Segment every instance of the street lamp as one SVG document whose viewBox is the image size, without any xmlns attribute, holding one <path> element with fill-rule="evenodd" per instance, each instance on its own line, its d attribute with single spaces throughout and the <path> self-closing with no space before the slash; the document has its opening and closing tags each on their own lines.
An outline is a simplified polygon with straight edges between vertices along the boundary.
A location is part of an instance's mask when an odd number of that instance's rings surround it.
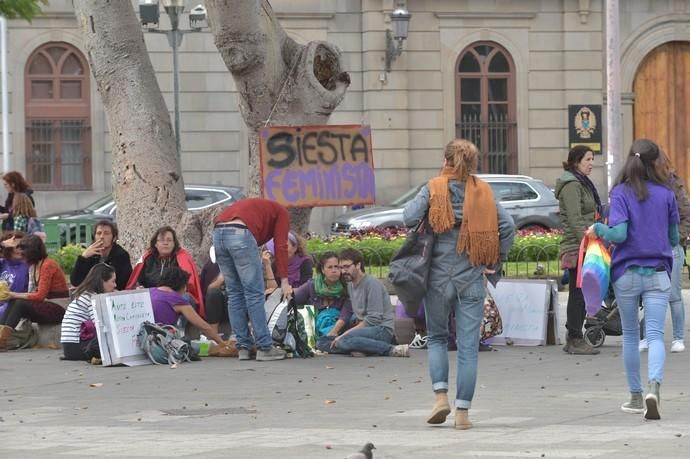
<svg viewBox="0 0 690 459">
<path fill-rule="evenodd" d="M 393 32 L 386 30 L 386 41 L 385 64 L 386 72 L 390 72 L 392 62 L 403 52 L 403 42 L 408 38 L 408 28 L 411 15 L 405 8 L 399 7 L 391 13 L 390 18 L 393 25 Z"/>
<path fill-rule="evenodd" d="M 178 57 L 178 49 L 182 42 L 184 34 L 192 32 L 200 32 L 206 24 L 206 8 L 202 5 L 198 5 L 191 10 L 189 16 L 190 30 L 179 29 L 180 18 L 184 11 L 184 0 L 161 0 L 164 9 L 170 20 L 171 30 L 161 30 L 157 28 L 159 23 L 160 9 L 158 0 L 139 0 L 139 9 L 142 25 L 146 27 L 149 32 L 165 34 L 172 49 L 173 60 L 174 125 L 177 155 L 181 155 L 179 100 L 179 80 Z"/>
</svg>

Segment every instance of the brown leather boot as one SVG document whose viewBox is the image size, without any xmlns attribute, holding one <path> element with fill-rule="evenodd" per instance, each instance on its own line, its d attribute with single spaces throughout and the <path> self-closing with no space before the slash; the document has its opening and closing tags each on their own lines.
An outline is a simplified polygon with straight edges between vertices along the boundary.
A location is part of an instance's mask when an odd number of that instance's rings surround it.
<svg viewBox="0 0 690 459">
<path fill-rule="evenodd" d="M 11 336 L 13 332 L 13 328 L 5 325 L 0 325 L 0 352 L 6 352 L 8 349 L 8 341 Z"/>
<path fill-rule="evenodd" d="M 474 425 L 469 421 L 468 410 L 466 409 L 456 409 L 455 414 L 455 426 L 456 430 L 466 430 L 470 429 Z"/>
<path fill-rule="evenodd" d="M 434 396 L 435 399 L 431 414 L 426 423 L 433 424 L 443 424 L 446 420 L 447 417 L 450 412 L 450 407 L 447 392 L 435 392 Z"/>
</svg>

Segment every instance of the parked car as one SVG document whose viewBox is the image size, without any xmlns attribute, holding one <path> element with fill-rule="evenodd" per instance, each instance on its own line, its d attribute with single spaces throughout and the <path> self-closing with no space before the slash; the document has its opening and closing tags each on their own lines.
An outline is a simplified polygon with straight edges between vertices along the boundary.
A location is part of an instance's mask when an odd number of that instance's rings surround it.
<svg viewBox="0 0 690 459">
<path fill-rule="evenodd" d="M 540 180 L 532 177 L 522 175 L 478 174 L 478 176 L 490 184 L 495 195 L 499 197 L 502 205 L 513 218 L 518 229 L 548 230 L 560 228 L 559 215 L 559 204 L 552 190 Z M 382 227 L 387 228 L 399 226 L 403 226 L 403 209 L 406 203 L 416 195 L 423 185 L 423 183 L 407 192 L 394 201 L 390 206 L 378 206 L 370 207 L 345 213 L 337 217 L 331 225 L 331 234 L 340 234 L 370 227 Z"/>
<path fill-rule="evenodd" d="M 244 197 L 241 187 L 234 186 L 212 185 L 185 185 L 186 204 L 189 210 L 201 210 L 209 207 L 221 205 L 228 205 Z M 112 220 L 116 220 L 116 213 L 117 207 L 111 193 L 93 202 L 82 209 L 51 214 L 40 217 L 45 220 L 64 219 L 84 219 L 97 221 L 103 219 Z"/>
</svg>

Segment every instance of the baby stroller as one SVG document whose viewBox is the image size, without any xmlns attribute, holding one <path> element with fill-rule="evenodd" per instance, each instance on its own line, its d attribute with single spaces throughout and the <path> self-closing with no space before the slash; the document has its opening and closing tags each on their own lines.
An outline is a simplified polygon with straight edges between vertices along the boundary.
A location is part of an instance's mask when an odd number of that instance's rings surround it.
<svg viewBox="0 0 690 459">
<path fill-rule="evenodd" d="M 600 310 L 595 316 L 587 319 L 584 325 L 585 331 L 583 337 L 586 342 L 595 348 L 602 346 L 605 340 L 606 336 L 621 336 L 623 332 L 621 320 L 617 302 L 612 286 L 609 285 L 608 293 Z M 640 309 L 642 309 L 642 303 L 640 300 Z"/>
</svg>

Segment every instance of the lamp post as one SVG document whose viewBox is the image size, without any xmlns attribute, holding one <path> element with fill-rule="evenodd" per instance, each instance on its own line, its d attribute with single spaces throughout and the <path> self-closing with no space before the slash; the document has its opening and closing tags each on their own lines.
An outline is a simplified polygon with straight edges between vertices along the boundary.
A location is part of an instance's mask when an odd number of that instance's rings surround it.
<svg viewBox="0 0 690 459">
<path fill-rule="evenodd" d="M 385 69 L 387 73 L 391 71 L 391 64 L 403 52 L 403 42 L 407 39 L 409 23 L 411 16 L 405 8 L 399 7 L 391 13 L 390 18 L 393 25 L 393 31 L 386 30 L 386 41 L 385 64 Z"/>
<path fill-rule="evenodd" d="M 157 29 L 160 15 L 158 0 L 139 0 L 139 9 L 142 26 L 152 25 L 147 28 L 148 32 L 165 34 L 172 49 L 173 61 L 173 88 L 174 110 L 174 126 L 177 156 L 181 156 L 181 144 L 179 98 L 179 82 L 178 49 L 182 42 L 184 34 L 192 32 L 200 32 L 205 24 L 206 20 L 206 8 L 202 5 L 198 5 L 191 10 L 189 16 L 190 30 L 179 29 L 180 18 L 184 12 L 184 0 L 161 0 L 164 9 L 169 18 L 171 26 L 171 30 L 163 30 Z"/>
</svg>

